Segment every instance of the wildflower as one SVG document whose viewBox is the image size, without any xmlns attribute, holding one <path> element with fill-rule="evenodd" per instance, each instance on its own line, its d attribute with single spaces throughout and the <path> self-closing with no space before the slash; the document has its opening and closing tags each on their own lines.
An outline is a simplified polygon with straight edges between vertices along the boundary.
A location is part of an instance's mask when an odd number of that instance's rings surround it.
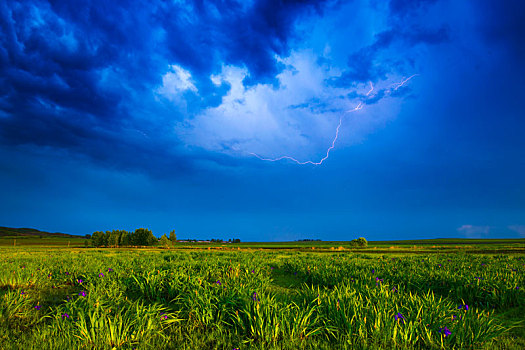
<svg viewBox="0 0 525 350">
<path fill-rule="evenodd" d="M 37 310 L 40 310 L 41 309 L 41 305 L 37 305 L 33 307 Z"/>
<path fill-rule="evenodd" d="M 26 294 L 25 291 L 21 291 L 20 294 L 22 295 Z"/>
<path fill-rule="evenodd" d="M 85 297 L 86 296 L 86 292 L 84 291 L 82 291 L 77 294 L 80 296 Z"/>
<path fill-rule="evenodd" d="M 443 327 L 439 329 L 439 332 L 444 334 L 444 337 L 446 337 L 452 334 L 450 330 L 446 327 Z"/>
<path fill-rule="evenodd" d="M 99 272 L 99 277 L 105 277 L 105 275 L 101 272 L 100 274 Z"/>
<path fill-rule="evenodd" d="M 70 275 L 70 273 L 69 272 L 65 272 L 65 275 Z"/>
<path fill-rule="evenodd" d="M 62 319 L 69 318 L 69 314 L 65 313 L 61 315 Z"/>
<path fill-rule="evenodd" d="M 160 315 L 161 315 L 161 319 L 167 320 L 168 318 L 167 314 L 166 316 L 164 312 L 161 312 Z"/>
<path fill-rule="evenodd" d="M 216 283 L 217 285 L 221 285 L 221 281 L 219 280 L 217 280 Z"/>
<path fill-rule="evenodd" d="M 397 292 L 397 288 L 395 286 L 392 288 L 392 292 Z"/>
<path fill-rule="evenodd" d="M 83 282 L 83 280 L 81 279 L 77 279 L 77 282 L 80 284 L 84 283 Z"/>
<path fill-rule="evenodd" d="M 398 321 L 402 323 L 400 324 L 404 324 L 405 318 L 402 314 L 398 312 L 398 313 L 394 315 L 395 322 L 396 321 Z"/>
<path fill-rule="evenodd" d="M 251 273 L 255 273 L 254 269 L 253 271 L 252 269 Z"/>
<path fill-rule="evenodd" d="M 375 273 L 375 269 L 372 269 L 371 273 L 374 274 Z"/>
<path fill-rule="evenodd" d="M 255 301 L 259 301 L 259 300 L 258 296 L 256 292 L 255 291 L 252 295 L 252 300 Z"/>
<path fill-rule="evenodd" d="M 108 272 L 113 272 L 114 270 L 112 268 L 108 268 Z"/>
<path fill-rule="evenodd" d="M 469 306 L 466 304 L 462 305 L 459 305 L 458 308 L 459 309 L 465 308 L 465 311 L 468 311 L 469 310 Z"/>
<path fill-rule="evenodd" d="M 50 272 L 47 277 L 50 278 L 51 278 L 52 274 Z"/>
</svg>

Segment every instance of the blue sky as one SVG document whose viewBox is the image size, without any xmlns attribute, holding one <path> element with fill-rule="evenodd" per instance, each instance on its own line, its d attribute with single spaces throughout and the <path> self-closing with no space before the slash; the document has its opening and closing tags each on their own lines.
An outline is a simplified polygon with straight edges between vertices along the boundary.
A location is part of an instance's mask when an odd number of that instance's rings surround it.
<svg viewBox="0 0 525 350">
<path fill-rule="evenodd" d="M 97 230 L 151 228 L 157 236 L 175 229 L 180 238 L 240 238 L 246 241 L 270 241 L 302 239 L 345 240 L 363 236 L 370 240 L 448 237 L 525 237 L 525 88 L 525 4 L 521 1 L 374 0 L 364 1 L 216 1 L 83 2 L 7 1 L 0 6 L 0 226 L 29 227 L 84 235 Z"/>
</svg>

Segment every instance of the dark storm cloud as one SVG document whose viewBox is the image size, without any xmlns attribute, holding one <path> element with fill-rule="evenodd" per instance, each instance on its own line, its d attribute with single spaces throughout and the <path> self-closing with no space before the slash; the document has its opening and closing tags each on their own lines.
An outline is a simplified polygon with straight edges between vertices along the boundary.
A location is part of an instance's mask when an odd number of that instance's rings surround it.
<svg viewBox="0 0 525 350">
<path fill-rule="evenodd" d="M 380 56 L 381 54 L 395 45 L 405 49 L 409 49 L 417 45 L 433 45 L 445 42 L 450 39 L 449 30 L 447 26 L 443 24 L 437 27 L 427 27 L 421 19 L 428 5 L 432 4 L 436 0 L 426 0 L 414 1 L 396 0 L 390 2 L 390 28 L 375 35 L 375 39 L 373 43 L 351 54 L 348 59 L 348 69 L 338 78 L 331 82 L 336 86 L 348 86 L 353 82 L 375 81 L 379 79 L 385 79 L 388 73 L 396 72 L 405 73 L 406 67 L 413 64 L 410 59 L 394 60 Z"/>
<path fill-rule="evenodd" d="M 122 2 L 90 1 L 79 3 L 64 1 L 7 1 L 0 4 L 0 86 L 2 93 L 0 100 L 0 142 L 8 144 L 29 144 L 62 148 L 88 155 L 94 160 L 132 165 L 136 164 L 127 154 L 141 152 L 148 157 L 155 153 L 180 159 L 183 155 L 167 154 L 158 141 L 154 144 L 157 150 L 143 148 L 143 140 L 136 141 L 120 130 L 134 127 L 133 112 L 138 108 L 147 110 L 152 100 L 152 92 L 159 84 L 169 65 L 176 64 L 190 71 L 200 94 L 191 100 L 190 111 L 218 105 L 229 88 L 228 83 L 216 87 L 210 80 L 209 75 L 219 73 L 223 63 L 244 66 L 248 69 L 247 83 L 275 81 L 275 75 L 280 69 L 273 55 L 286 55 L 289 51 L 288 40 L 293 33 L 293 23 L 303 14 L 320 11 L 320 1 L 283 2 L 274 0 L 249 4 L 242 1 L 180 2 Z M 177 140 L 170 139 L 169 143 L 177 145 Z"/>
<path fill-rule="evenodd" d="M 525 2 L 520 0 L 511 0 L 502 2 L 498 2 L 487 0 L 477 2 L 479 11 L 476 15 L 480 18 L 479 29 L 485 40 L 492 44 L 498 44 L 503 48 L 507 48 L 518 59 L 525 60 Z"/>
<path fill-rule="evenodd" d="M 419 10 L 429 5 L 437 2 L 437 0 L 391 0 L 389 4 L 389 9 L 391 14 L 397 16 L 404 17 L 408 16 L 412 16 Z"/>
</svg>

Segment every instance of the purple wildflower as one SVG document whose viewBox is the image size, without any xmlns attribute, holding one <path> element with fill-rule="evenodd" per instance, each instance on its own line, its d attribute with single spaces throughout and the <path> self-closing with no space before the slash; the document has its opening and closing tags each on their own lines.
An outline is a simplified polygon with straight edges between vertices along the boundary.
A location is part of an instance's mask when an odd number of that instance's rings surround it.
<svg viewBox="0 0 525 350">
<path fill-rule="evenodd" d="M 217 285 L 221 285 L 221 281 L 219 280 L 217 280 L 216 283 Z"/>
<path fill-rule="evenodd" d="M 83 282 L 83 280 L 81 279 L 77 279 L 77 282 L 80 284 L 84 283 Z"/>
<path fill-rule="evenodd" d="M 259 301 L 259 300 L 258 296 L 256 292 L 255 291 L 252 295 L 252 300 L 255 301 Z"/>
<path fill-rule="evenodd" d="M 65 313 L 61 315 L 62 319 L 69 318 L 69 314 L 67 313 Z"/>
<path fill-rule="evenodd" d="M 444 337 L 446 337 L 452 334 L 452 333 L 447 327 L 443 327 L 439 329 L 439 332 L 444 334 Z"/>
<path fill-rule="evenodd" d="M 84 291 L 82 291 L 77 294 L 80 296 L 85 297 L 86 296 L 86 292 Z"/>
<path fill-rule="evenodd" d="M 460 309 L 464 308 L 466 312 L 467 311 L 469 310 L 469 306 L 466 304 L 462 305 L 460 305 L 459 304 L 458 309 Z"/>
<path fill-rule="evenodd" d="M 162 312 L 160 313 L 161 319 L 163 319 L 167 320 L 168 318 L 167 314 L 166 316 L 164 312 Z"/>
<path fill-rule="evenodd" d="M 20 294 L 22 295 L 26 294 L 25 291 L 21 291 Z"/>
<path fill-rule="evenodd" d="M 65 272 L 65 275 L 70 275 L 70 273 L 69 272 Z"/>
<path fill-rule="evenodd" d="M 255 273 L 254 269 L 253 271 L 252 269 L 251 273 Z"/>
<path fill-rule="evenodd" d="M 113 272 L 114 270 L 112 268 L 108 268 L 108 272 Z"/>
<path fill-rule="evenodd" d="M 99 277 L 105 277 L 105 275 L 101 272 L 100 274 L 99 272 Z"/>
<path fill-rule="evenodd" d="M 37 310 L 40 310 L 41 309 L 41 305 L 37 305 L 33 307 Z"/>
<path fill-rule="evenodd" d="M 371 272 L 373 275 L 375 273 L 375 269 L 372 269 Z"/>
<path fill-rule="evenodd" d="M 405 318 L 399 311 L 398 313 L 394 315 L 395 322 L 396 321 L 398 321 L 402 323 L 400 324 L 404 324 Z"/>
</svg>

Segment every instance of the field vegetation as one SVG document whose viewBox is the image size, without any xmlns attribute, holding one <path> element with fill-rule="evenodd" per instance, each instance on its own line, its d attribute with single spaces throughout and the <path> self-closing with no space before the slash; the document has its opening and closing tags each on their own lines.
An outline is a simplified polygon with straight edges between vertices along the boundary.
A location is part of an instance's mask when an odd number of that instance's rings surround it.
<svg viewBox="0 0 525 350">
<path fill-rule="evenodd" d="M 350 243 L 345 247 L 304 246 L 299 249 L 265 249 L 248 244 L 243 246 L 225 245 L 182 245 L 178 249 L 82 248 L 23 246 L 5 246 L 0 249 L 0 349 L 38 348 L 155 349 L 162 348 L 185 349 L 391 349 L 487 348 L 525 349 L 525 335 L 522 317 L 525 310 L 525 262 L 522 245 L 506 243 L 503 250 L 512 254 L 471 254 L 469 249 L 437 250 L 422 254 L 404 252 L 405 248 L 378 253 L 374 247 L 353 249 Z"/>
</svg>

